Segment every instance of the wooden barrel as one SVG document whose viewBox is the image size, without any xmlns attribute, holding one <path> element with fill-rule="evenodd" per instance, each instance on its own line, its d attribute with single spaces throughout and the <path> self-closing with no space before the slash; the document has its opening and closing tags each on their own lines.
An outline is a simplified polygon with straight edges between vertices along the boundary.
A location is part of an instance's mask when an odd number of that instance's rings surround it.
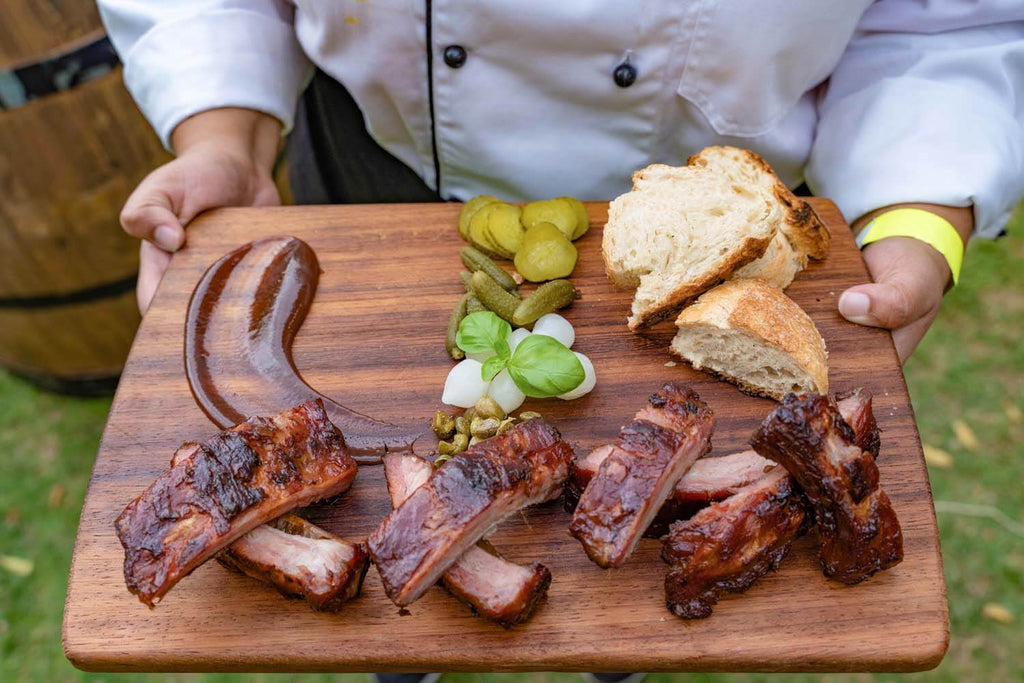
<svg viewBox="0 0 1024 683">
<path fill-rule="evenodd" d="M 50 387 L 89 393 L 114 387 L 140 320 L 133 295 L 138 266 L 138 242 L 121 232 L 118 216 L 126 197 L 146 173 L 169 158 L 123 86 L 121 74 L 92 2 L 51 0 L 6 0 L 0 8 L 0 364 Z"/>
</svg>

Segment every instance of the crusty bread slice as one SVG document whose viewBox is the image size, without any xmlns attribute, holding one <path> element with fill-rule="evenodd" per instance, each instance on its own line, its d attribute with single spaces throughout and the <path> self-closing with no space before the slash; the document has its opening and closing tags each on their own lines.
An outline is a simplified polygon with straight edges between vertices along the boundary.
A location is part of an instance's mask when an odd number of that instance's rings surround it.
<svg viewBox="0 0 1024 683">
<path fill-rule="evenodd" d="M 706 292 L 691 306 L 682 311 L 676 321 L 678 331 L 671 344 L 671 350 L 698 369 L 710 371 L 735 383 L 748 392 L 781 400 L 789 391 L 825 394 L 828 390 L 828 370 L 825 343 L 813 322 L 801 308 L 777 288 L 761 279 L 738 278 L 726 282 Z"/>
<path fill-rule="evenodd" d="M 776 232 L 763 256 L 738 269 L 733 275 L 734 278 L 760 278 L 765 280 L 780 289 L 785 289 L 806 264 L 806 258 L 802 258 L 795 253 L 788 240 L 780 230 Z"/>
<path fill-rule="evenodd" d="M 808 203 L 792 193 L 763 158 L 751 151 L 725 146 L 712 146 L 688 158 L 688 165 L 699 166 L 715 170 L 726 175 L 736 182 L 756 185 L 777 201 L 779 227 L 789 242 L 793 252 L 799 260 L 800 269 L 806 266 L 807 257 L 819 260 L 826 257 L 830 243 L 830 234 Z"/>
<path fill-rule="evenodd" d="M 699 166 L 677 167 L 654 164 L 633 174 L 633 190 L 615 199 L 609 206 L 609 219 L 604 231 L 602 250 L 609 279 L 616 285 L 637 287 L 628 326 L 634 330 L 670 316 L 704 291 L 732 275 L 734 271 L 757 258 L 765 252 L 777 229 L 771 218 L 775 208 L 758 187 L 731 181 L 726 175 Z"/>
</svg>

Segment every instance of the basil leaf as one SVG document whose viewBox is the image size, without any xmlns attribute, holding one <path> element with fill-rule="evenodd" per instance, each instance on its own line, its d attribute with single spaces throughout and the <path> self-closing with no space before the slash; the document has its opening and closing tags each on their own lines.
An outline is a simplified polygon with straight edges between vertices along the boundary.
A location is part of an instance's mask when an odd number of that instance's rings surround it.
<svg viewBox="0 0 1024 683">
<path fill-rule="evenodd" d="M 513 381 L 523 393 L 530 397 L 543 398 L 555 396 L 568 392 L 580 385 L 586 376 L 582 364 L 575 354 L 560 342 L 545 335 L 536 334 L 527 337 L 519 343 L 507 365 Z"/>
<path fill-rule="evenodd" d="M 507 343 L 505 343 L 506 353 L 492 356 L 485 361 L 482 366 L 481 375 L 483 381 L 488 382 L 492 380 L 501 370 L 505 368 L 509 360 L 509 353 Z"/>
<path fill-rule="evenodd" d="M 501 350 L 500 343 L 504 343 L 507 354 L 507 340 L 511 333 L 511 325 L 491 311 L 479 311 L 468 315 L 461 321 L 456 337 L 456 345 L 467 353 L 481 353 L 493 350 L 500 355 Z"/>
</svg>

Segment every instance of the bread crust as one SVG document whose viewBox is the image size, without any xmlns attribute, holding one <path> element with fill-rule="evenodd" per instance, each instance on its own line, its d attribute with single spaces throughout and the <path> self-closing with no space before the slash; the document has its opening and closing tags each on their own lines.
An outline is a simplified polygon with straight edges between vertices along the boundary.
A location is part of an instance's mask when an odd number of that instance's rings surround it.
<svg viewBox="0 0 1024 683">
<path fill-rule="evenodd" d="M 772 235 L 763 239 L 747 236 L 738 249 L 734 251 L 718 270 L 705 274 L 701 277 L 683 284 L 645 310 L 630 316 L 628 323 L 629 329 L 635 331 L 669 319 L 681 309 L 704 293 L 725 281 L 739 268 L 757 259 L 763 255 L 772 239 Z"/>
<path fill-rule="evenodd" d="M 828 375 L 827 352 L 823 338 L 806 312 L 780 290 L 760 278 L 738 278 L 726 282 L 702 295 L 696 303 L 682 311 L 676 321 L 677 328 L 708 325 L 720 329 L 742 331 L 793 357 L 800 366 L 805 369 L 814 383 L 813 390 L 823 394 L 828 392 Z M 781 400 L 782 395 L 774 395 L 737 377 L 728 377 L 748 391 Z"/>
</svg>

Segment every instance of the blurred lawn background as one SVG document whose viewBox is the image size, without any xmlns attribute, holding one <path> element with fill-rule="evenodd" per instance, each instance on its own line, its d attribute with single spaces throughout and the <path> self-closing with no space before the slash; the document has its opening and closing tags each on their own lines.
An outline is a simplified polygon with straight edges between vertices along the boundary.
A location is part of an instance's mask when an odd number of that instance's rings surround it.
<svg viewBox="0 0 1024 683">
<path fill-rule="evenodd" d="M 1024 532 L 1022 528 L 1024 464 L 1024 339 L 1024 206 L 1011 221 L 1010 236 L 997 242 L 975 241 L 969 247 L 962 284 L 947 296 L 940 316 L 905 370 L 926 451 L 938 516 L 948 590 L 952 634 L 949 652 L 937 670 L 909 676 L 922 681 L 1024 681 L 1024 590 Z M 74 669 L 62 655 L 60 633 L 67 574 L 81 505 L 110 401 L 106 399 L 74 399 L 46 393 L 0 370 L 0 681 L 123 680 L 128 676 L 85 674 Z M 658 675 L 647 677 L 650 683 L 677 681 L 849 681 L 894 680 L 905 676 Z M 130 677 L 165 681 L 290 680 L 366 683 L 368 675 L 296 676 L 155 675 Z M 571 683 L 581 679 L 571 674 L 479 675 L 444 675 L 443 683 Z"/>
</svg>

